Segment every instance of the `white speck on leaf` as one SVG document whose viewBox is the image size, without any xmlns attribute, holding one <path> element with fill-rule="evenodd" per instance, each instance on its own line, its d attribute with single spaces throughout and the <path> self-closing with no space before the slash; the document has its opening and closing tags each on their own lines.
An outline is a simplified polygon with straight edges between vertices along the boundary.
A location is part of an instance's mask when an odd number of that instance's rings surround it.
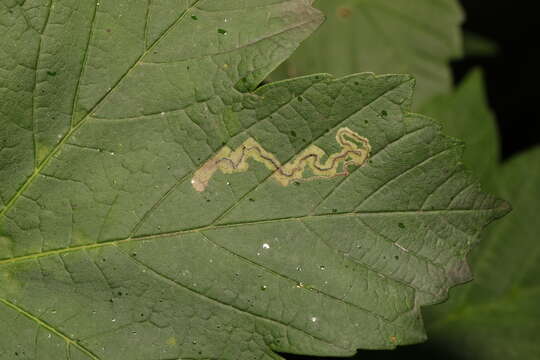
<svg viewBox="0 0 540 360">
<path fill-rule="evenodd" d="M 405 252 L 408 252 L 409 250 L 405 248 L 401 245 L 399 243 L 395 242 L 394 245 L 398 247 L 400 249 Z"/>
</svg>

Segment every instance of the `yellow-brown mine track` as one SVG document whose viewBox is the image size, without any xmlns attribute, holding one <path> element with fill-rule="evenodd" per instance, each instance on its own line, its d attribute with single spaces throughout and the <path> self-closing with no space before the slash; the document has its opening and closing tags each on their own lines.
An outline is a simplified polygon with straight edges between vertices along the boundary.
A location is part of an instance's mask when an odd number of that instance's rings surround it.
<svg viewBox="0 0 540 360">
<path fill-rule="evenodd" d="M 287 186 L 296 181 L 306 181 L 318 179 L 325 179 L 349 175 L 349 166 L 361 166 L 366 162 L 371 151 L 369 140 L 346 127 L 338 129 L 336 136 L 336 141 L 341 147 L 341 151 L 328 156 L 325 162 L 321 160 L 328 155 L 323 150 L 315 145 L 311 145 L 298 154 L 295 158 L 283 165 L 279 161 L 274 155 L 266 150 L 254 138 L 249 138 L 245 141 L 234 151 L 225 145 L 218 153 L 195 172 L 191 182 L 195 190 L 199 192 L 205 191 L 211 178 L 218 169 L 225 174 L 245 172 L 250 168 L 248 162 L 250 158 L 261 163 L 274 172 L 271 177 L 283 186 Z M 304 177 L 307 169 L 309 170 L 309 176 Z"/>
</svg>

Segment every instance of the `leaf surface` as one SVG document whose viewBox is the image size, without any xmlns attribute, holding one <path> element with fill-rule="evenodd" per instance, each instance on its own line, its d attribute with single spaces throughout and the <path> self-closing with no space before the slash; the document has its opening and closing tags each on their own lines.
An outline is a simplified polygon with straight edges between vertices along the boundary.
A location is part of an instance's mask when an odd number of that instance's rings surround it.
<svg viewBox="0 0 540 360">
<path fill-rule="evenodd" d="M 319 0 L 314 4 L 325 13 L 327 20 L 326 25 L 304 43 L 300 47 L 287 62 L 271 75 L 271 79 L 279 79 L 318 72 L 328 72 L 339 76 L 362 71 L 371 71 L 377 73 L 403 73 L 413 75 L 417 81 L 415 96 L 415 105 L 421 105 L 433 96 L 449 92 L 452 86 L 452 79 L 449 61 L 462 56 L 462 45 L 461 24 L 463 20 L 463 11 L 456 0 L 341 0 L 337 1 Z"/>
<path fill-rule="evenodd" d="M 508 205 L 482 192 L 460 165 L 461 146 L 443 135 L 433 120 L 409 112 L 414 82 L 409 76 L 361 74 L 336 79 L 326 75 L 314 75 L 254 88 L 321 23 L 321 15 L 305 0 L 211 1 L 150 0 L 5 2 L 0 7 L 2 46 L 0 53 L 1 124 L 0 173 L 0 321 L 0 358 L 79 359 L 280 359 L 276 352 L 340 356 L 352 355 L 358 348 L 389 348 L 425 339 L 419 307 L 445 299 L 448 288 L 471 277 L 464 257 L 482 229 L 490 221 L 506 213 Z"/>
</svg>

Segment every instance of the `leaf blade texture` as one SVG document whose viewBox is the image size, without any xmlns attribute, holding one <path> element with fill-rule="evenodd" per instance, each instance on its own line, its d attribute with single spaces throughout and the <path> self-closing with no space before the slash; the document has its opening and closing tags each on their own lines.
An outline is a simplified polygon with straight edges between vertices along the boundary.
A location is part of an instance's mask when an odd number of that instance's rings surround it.
<svg viewBox="0 0 540 360">
<path fill-rule="evenodd" d="M 160 1 L 146 2 L 113 1 L 15 2 L 1 4 L 4 47 L 2 51 L 2 122 L 0 240 L 0 318 L 10 326 L 2 329 L 0 358 L 39 356 L 45 359 L 158 359 L 169 358 L 280 359 L 276 352 L 341 356 L 351 355 L 359 348 L 389 348 L 425 339 L 419 307 L 445 299 L 448 288 L 470 278 L 464 256 L 484 225 L 508 211 L 505 203 L 481 192 L 460 165 L 461 147 L 443 135 L 433 120 L 409 112 L 414 82 L 410 76 L 359 74 L 337 79 L 322 74 L 256 87 L 323 19 L 308 1 Z M 194 173 L 223 148 L 237 149 L 249 138 L 284 165 L 306 150 L 298 164 L 305 164 L 317 154 L 341 154 L 336 137 L 343 128 L 369 140 L 370 157 L 338 175 L 284 186 L 273 179 L 274 169 L 254 160 L 245 172 L 213 174 L 205 191 L 196 191 L 191 182 Z"/>
</svg>

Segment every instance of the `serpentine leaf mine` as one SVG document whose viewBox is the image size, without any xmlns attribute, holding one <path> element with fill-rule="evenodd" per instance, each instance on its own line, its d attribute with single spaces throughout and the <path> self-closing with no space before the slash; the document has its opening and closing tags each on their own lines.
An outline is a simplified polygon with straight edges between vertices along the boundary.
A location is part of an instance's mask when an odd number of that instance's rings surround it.
<svg viewBox="0 0 540 360">
<path fill-rule="evenodd" d="M 248 160 L 251 158 L 261 163 L 274 172 L 272 176 L 280 185 L 287 186 L 296 181 L 308 181 L 318 179 L 333 178 L 339 176 L 347 176 L 349 172 L 349 166 L 360 166 L 364 164 L 369 156 L 371 149 L 368 139 L 346 127 L 341 127 L 336 134 L 336 141 L 341 147 L 340 151 L 328 156 L 322 149 L 315 145 L 311 145 L 298 154 L 295 158 L 284 165 L 271 153 L 266 150 L 254 139 L 250 137 L 245 141 L 234 151 L 227 146 L 223 147 L 214 157 L 209 160 L 198 170 L 194 174 L 191 183 L 196 191 L 201 192 L 205 191 L 211 178 L 218 169 L 225 174 L 245 172 L 249 169 Z M 309 169 L 309 176 L 305 173 Z M 326 161 L 321 160 L 326 156 Z"/>
</svg>

